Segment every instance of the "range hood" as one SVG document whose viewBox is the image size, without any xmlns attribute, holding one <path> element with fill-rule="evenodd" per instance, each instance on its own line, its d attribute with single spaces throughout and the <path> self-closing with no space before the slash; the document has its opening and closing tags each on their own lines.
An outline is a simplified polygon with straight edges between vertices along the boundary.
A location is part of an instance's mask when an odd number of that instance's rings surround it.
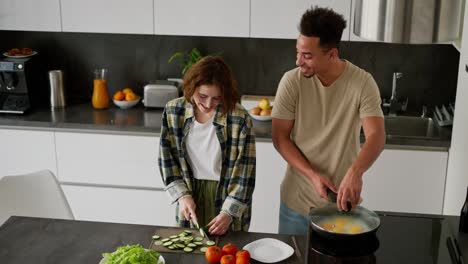
<svg viewBox="0 0 468 264">
<path fill-rule="evenodd" d="M 445 43 L 460 39 L 464 6 L 464 0 L 356 0 L 354 12 L 354 34 L 362 38 L 377 41 L 396 43 L 413 43 L 417 44 L 434 43 Z"/>
</svg>

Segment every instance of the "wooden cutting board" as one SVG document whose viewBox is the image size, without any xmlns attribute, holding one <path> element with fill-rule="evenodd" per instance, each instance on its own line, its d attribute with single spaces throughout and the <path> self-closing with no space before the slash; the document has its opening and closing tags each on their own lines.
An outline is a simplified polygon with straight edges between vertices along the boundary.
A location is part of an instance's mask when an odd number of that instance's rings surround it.
<svg viewBox="0 0 468 264">
<path fill-rule="evenodd" d="M 172 250 L 162 245 L 156 245 L 155 242 L 169 237 L 174 235 L 178 235 L 187 230 L 191 231 L 191 236 L 195 238 L 196 237 L 202 237 L 197 229 L 193 229 L 174 227 L 157 227 L 152 235 L 157 235 L 161 237 L 157 240 L 153 239 L 150 245 L 150 249 L 156 250 L 158 252 L 170 252 L 174 253 L 201 254 L 205 253 L 200 251 L 200 247 L 209 247 L 205 244 L 208 240 L 207 238 L 203 238 L 201 246 L 197 246 L 192 252 L 186 252 L 181 249 L 174 249 Z M 217 238 L 213 236 L 209 238 L 214 240 L 213 241 L 217 242 Z M 175 243 L 181 243 L 180 242 Z"/>
</svg>

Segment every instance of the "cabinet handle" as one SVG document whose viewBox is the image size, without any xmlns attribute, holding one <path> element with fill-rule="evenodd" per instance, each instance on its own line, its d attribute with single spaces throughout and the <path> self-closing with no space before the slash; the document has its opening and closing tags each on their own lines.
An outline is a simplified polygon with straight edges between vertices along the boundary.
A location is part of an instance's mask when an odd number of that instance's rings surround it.
<svg viewBox="0 0 468 264">
<path fill-rule="evenodd" d="M 468 64 L 465 64 L 465 71 L 468 72 Z"/>
</svg>

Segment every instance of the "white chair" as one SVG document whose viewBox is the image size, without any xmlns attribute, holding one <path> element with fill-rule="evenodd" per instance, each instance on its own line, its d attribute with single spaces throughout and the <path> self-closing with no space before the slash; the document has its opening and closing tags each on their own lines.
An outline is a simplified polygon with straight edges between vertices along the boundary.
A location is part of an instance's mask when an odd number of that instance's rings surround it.
<svg viewBox="0 0 468 264">
<path fill-rule="evenodd" d="M 24 175 L 7 176 L 0 178 L 0 225 L 4 223 L 9 217 L 14 215 L 19 216 L 24 216 L 67 219 L 74 219 L 73 214 L 61 187 L 53 173 L 47 169 L 40 171 Z"/>
</svg>

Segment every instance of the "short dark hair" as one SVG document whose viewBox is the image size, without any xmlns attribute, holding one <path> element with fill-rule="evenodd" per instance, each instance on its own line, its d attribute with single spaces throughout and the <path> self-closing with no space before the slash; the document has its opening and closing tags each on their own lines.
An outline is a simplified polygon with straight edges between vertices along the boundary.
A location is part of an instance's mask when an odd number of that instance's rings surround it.
<svg viewBox="0 0 468 264">
<path fill-rule="evenodd" d="M 219 87 L 221 91 L 221 98 L 223 106 L 223 115 L 234 110 L 237 102 L 239 101 L 239 95 L 236 81 L 230 68 L 220 56 L 206 56 L 195 64 L 191 66 L 189 70 L 185 74 L 183 84 L 184 96 L 186 100 L 190 101 L 197 88 L 202 85 L 215 85 Z"/>
<path fill-rule="evenodd" d="M 326 48 L 338 48 L 339 46 L 344 28 L 346 28 L 346 21 L 343 16 L 335 12 L 329 8 L 325 8 L 313 6 L 307 10 L 302 16 L 299 27 L 299 30 L 301 34 L 307 37 L 318 37 L 320 40 L 320 46 Z"/>
</svg>

